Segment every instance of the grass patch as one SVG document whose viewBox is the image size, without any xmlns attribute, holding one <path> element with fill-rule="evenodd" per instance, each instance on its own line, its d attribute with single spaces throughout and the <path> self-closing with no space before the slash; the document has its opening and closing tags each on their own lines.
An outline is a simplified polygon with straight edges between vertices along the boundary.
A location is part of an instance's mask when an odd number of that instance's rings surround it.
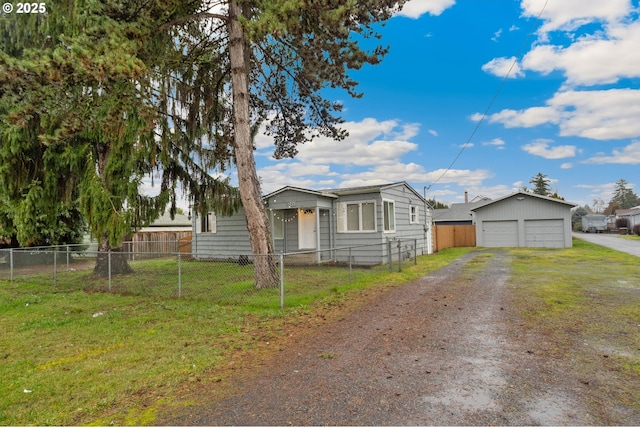
<svg viewBox="0 0 640 427">
<path fill-rule="evenodd" d="M 574 247 L 570 249 L 551 250 L 547 249 L 515 249 L 511 251 L 513 256 L 511 281 L 515 291 L 515 304 L 527 329 L 542 337 L 544 344 L 541 349 L 550 358 L 563 359 L 571 365 L 578 377 L 583 376 L 591 386 L 587 392 L 595 414 L 599 412 L 598 395 L 609 395 L 635 410 L 640 408 L 640 274 L 638 258 L 578 239 L 574 239 Z"/>
<path fill-rule="evenodd" d="M 472 249 L 458 248 L 443 251 L 435 255 L 419 257 L 418 264 L 404 267 L 401 272 L 388 273 L 388 267 L 352 270 L 350 284 L 348 270 L 325 266 L 285 268 L 286 310 L 280 310 L 278 289 L 253 290 L 251 267 L 228 263 L 182 262 L 182 298 L 178 298 L 176 260 L 159 260 L 134 263 L 135 274 L 116 277 L 111 281 L 93 276 L 90 271 L 59 272 L 54 287 L 51 275 L 33 275 L 26 281 L 14 282 L 0 281 L 0 399 L 0 425 L 155 424 L 159 408 L 192 404 L 177 398 L 182 390 L 194 384 L 214 390 L 236 364 L 245 363 L 265 342 L 277 338 L 283 324 L 307 316 L 310 310 L 357 298 L 357 290 L 385 289 L 424 275 L 449 263 Z"/>
</svg>

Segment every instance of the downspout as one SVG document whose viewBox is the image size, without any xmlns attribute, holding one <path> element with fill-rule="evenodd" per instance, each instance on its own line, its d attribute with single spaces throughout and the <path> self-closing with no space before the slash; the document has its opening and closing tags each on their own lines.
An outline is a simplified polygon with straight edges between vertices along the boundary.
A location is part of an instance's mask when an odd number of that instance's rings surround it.
<svg viewBox="0 0 640 427">
<path fill-rule="evenodd" d="M 336 235 L 335 237 L 337 226 L 337 219 L 335 205 L 337 200 L 333 199 L 331 203 L 331 209 L 329 214 L 330 234 L 330 248 L 334 249 L 336 245 Z M 332 261 L 336 262 L 335 251 L 336 250 L 332 250 L 331 255 Z M 336 221 L 336 225 L 334 228 L 334 217 Z"/>
<path fill-rule="evenodd" d="M 318 206 L 316 205 L 315 209 L 316 227 L 316 258 L 317 264 L 320 264 L 321 260 L 320 243 L 320 234 L 321 236 L 320 229 L 320 211 Z"/>
</svg>

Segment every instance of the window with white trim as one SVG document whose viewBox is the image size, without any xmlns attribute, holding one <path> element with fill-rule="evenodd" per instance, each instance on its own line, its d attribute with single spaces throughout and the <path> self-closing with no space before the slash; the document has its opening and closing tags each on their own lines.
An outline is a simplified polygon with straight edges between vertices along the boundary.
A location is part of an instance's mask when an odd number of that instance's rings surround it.
<svg viewBox="0 0 640 427">
<path fill-rule="evenodd" d="M 385 232 L 395 232 L 396 229 L 395 224 L 395 202 L 391 200 L 383 200 L 383 227 Z"/>
<path fill-rule="evenodd" d="M 273 239 L 284 239 L 284 210 L 273 210 Z"/>
<path fill-rule="evenodd" d="M 376 214 L 375 201 L 364 201 L 360 202 L 341 202 L 337 204 L 338 212 L 337 211 L 338 232 L 342 233 L 357 232 L 372 232 L 376 231 Z"/>
<path fill-rule="evenodd" d="M 210 212 L 205 215 L 200 217 L 199 220 L 198 233 L 217 233 L 217 225 L 216 216 L 214 212 Z"/>
<path fill-rule="evenodd" d="M 419 223 L 419 207 L 414 205 L 410 205 L 409 208 L 409 212 L 410 216 L 409 221 L 411 224 L 415 224 Z"/>
</svg>

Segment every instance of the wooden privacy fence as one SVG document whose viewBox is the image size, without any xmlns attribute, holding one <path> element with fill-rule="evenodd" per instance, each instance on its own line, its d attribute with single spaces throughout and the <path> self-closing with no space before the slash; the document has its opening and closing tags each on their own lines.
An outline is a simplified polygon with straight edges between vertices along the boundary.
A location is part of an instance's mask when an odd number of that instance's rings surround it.
<svg viewBox="0 0 640 427">
<path fill-rule="evenodd" d="M 445 248 L 458 247 L 476 247 L 476 236 L 475 225 L 438 225 L 434 227 L 434 247 L 435 253 Z"/>
</svg>

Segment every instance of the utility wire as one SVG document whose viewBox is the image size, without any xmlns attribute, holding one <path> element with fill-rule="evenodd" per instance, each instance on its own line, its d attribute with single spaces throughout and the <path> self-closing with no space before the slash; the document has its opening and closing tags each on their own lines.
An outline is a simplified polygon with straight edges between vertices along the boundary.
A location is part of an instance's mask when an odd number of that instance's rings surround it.
<svg viewBox="0 0 640 427">
<path fill-rule="evenodd" d="M 537 23 L 535 23 L 523 41 L 520 49 L 518 53 L 507 72 L 503 78 L 496 92 L 468 138 L 454 159 L 438 178 L 426 187 L 427 190 L 440 181 L 451 169 L 471 142 L 471 141 L 484 121 L 506 83 L 513 69 L 517 63 L 519 57 L 521 57 L 524 51 L 528 40 L 534 32 Z M 538 21 L 546 8 L 550 0 L 546 0 L 537 17 Z"/>
</svg>

